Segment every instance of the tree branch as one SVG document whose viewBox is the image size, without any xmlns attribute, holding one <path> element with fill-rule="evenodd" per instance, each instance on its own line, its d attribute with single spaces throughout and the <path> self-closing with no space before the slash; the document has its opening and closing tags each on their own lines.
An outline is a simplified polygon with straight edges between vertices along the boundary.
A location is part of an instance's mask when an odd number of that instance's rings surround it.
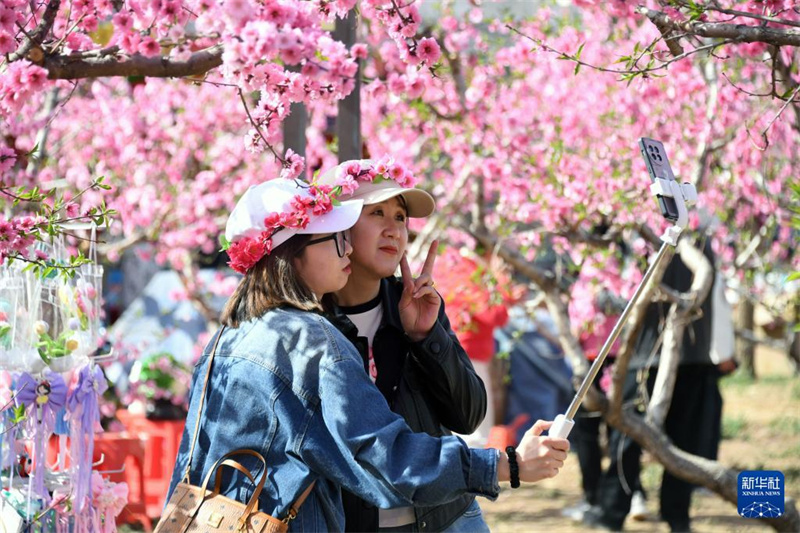
<svg viewBox="0 0 800 533">
<path fill-rule="evenodd" d="M 544 291 L 546 306 L 557 328 L 559 344 L 564 352 L 573 370 L 574 376 L 581 379 L 588 373 L 589 367 L 584 351 L 577 338 L 572 332 L 570 325 L 567 305 L 558 289 L 555 287 Z M 591 407 L 596 407 L 596 404 L 592 404 Z"/>
<path fill-rule="evenodd" d="M 796 91 L 798 84 L 792 77 L 792 65 L 787 64 L 783 59 L 776 47 L 773 51 L 775 55 L 773 57 L 773 68 L 775 69 L 781 74 L 783 86 L 786 88 L 787 92 L 794 90 Z M 797 132 L 800 132 L 800 106 L 793 106 L 793 110 L 795 115 L 794 128 Z M 783 95 L 778 97 L 783 99 Z"/>
<path fill-rule="evenodd" d="M 191 302 L 195 304 L 195 309 L 201 313 L 208 324 L 216 324 L 219 319 L 219 314 L 213 309 L 208 301 L 200 291 L 196 290 L 196 287 L 192 280 L 198 280 L 198 271 L 193 264 L 189 263 L 191 266 L 186 269 L 179 269 L 175 270 Z"/>
<path fill-rule="evenodd" d="M 663 278 L 664 273 L 674 253 L 674 249 L 670 247 L 665 252 L 665 256 L 654 271 L 648 284 L 644 287 L 638 299 L 632 308 L 627 323 L 620 336 L 620 347 L 618 351 L 616 361 L 612 371 L 612 385 L 609 395 L 610 399 L 609 403 L 608 416 L 613 418 L 621 415 L 623 400 L 623 391 L 629 364 L 646 311 L 652 300 L 654 294 Z M 640 232 L 646 239 L 653 231 L 644 225 Z"/>
<path fill-rule="evenodd" d="M 651 398 L 647 410 L 648 421 L 658 428 L 663 427 L 671 403 L 680 360 L 680 350 L 684 336 L 684 332 L 694 312 L 707 298 L 714 279 L 713 269 L 710 262 L 698 248 L 688 243 L 686 239 L 680 239 L 676 250 L 683 262 L 693 274 L 693 280 L 688 292 L 681 295 L 681 302 L 672 305 L 667 316 L 656 380 Z"/>
<path fill-rule="evenodd" d="M 105 257 L 112 255 L 122 255 L 125 251 L 139 243 L 147 241 L 147 237 L 144 233 L 138 232 L 133 232 L 121 240 L 110 243 L 105 243 L 101 245 L 98 245 L 98 255 Z"/>
<path fill-rule="evenodd" d="M 632 412 L 626 410 L 613 420 L 607 416 L 608 423 L 631 437 L 645 449 L 673 475 L 690 483 L 706 487 L 719 495 L 727 501 L 735 505 L 738 497 L 738 473 L 714 461 L 690 454 L 676 447 L 665 434 L 646 422 L 643 418 Z M 778 531 L 800 531 L 800 518 L 794 500 L 787 497 L 784 514 L 778 518 L 764 518 L 760 519 Z M 608 402 L 601 399 L 602 409 L 605 414 L 608 409 Z"/>
<path fill-rule="evenodd" d="M 604 72 L 622 75 L 624 80 L 626 75 L 641 75 L 666 69 L 671 64 L 697 53 L 705 51 L 712 51 L 716 48 L 734 41 L 732 39 L 715 42 L 701 46 L 695 48 L 675 56 L 671 59 L 662 62 L 654 66 L 630 68 L 622 69 L 603 67 L 582 61 L 576 54 L 570 54 L 553 48 L 540 39 L 525 34 L 512 26 L 506 24 L 506 28 L 519 35 L 535 43 L 547 52 L 557 55 L 559 59 L 571 61 L 578 65 L 587 67 L 600 72 Z M 642 55 L 633 62 L 638 63 Z M 677 39 L 677 36 L 671 36 L 670 39 Z"/>
<path fill-rule="evenodd" d="M 41 21 L 34 31 L 27 37 L 16 51 L 9 55 L 9 62 L 13 62 L 26 57 L 33 48 L 41 45 L 45 37 L 51 30 L 60 7 L 60 0 L 50 0 L 46 8 Z"/>
<path fill-rule="evenodd" d="M 586 370 L 586 359 L 583 351 L 576 337 L 571 332 L 566 304 L 561 294 L 557 276 L 552 272 L 535 266 L 518 252 L 510 249 L 493 235 L 468 228 L 465 224 L 461 224 L 461 229 L 474 237 L 484 248 L 497 250 L 497 255 L 507 263 L 519 273 L 527 277 L 543 291 L 548 309 L 557 327 L 560 345 L 573 368 Z"/>
<path fill-rule="evenodd" d="M 769 16 L 761 15 L 754 13 L 720 7 L 718 2 L 714 1 L 712 5 L 701 5 L 702 8 L 707 11 L 713 11 L 734 16 L 740 16 L 762 21 L 774 23 L 787 26 L 800 27 L 800 22 Z"/>
<path fill-rule="evenodd" d="M 162 57 L 149 58 L 138 54 L 122 59 L 115 55 L 100 55 L 94 54 L 46 56 L 41 66 L 47 70 L 49 79 L 75 79 L 122 76 L 138 76 L 163 78 L 195 76 L 204 74 L 221 65 L 223 48 L 221 43 L 194 53 L 187 60 L 179 60 Z"/>
<path fill-rule="evenodd" d="M 800 46 L 800 30 L 787 30 L 761 26 L 751 26 L 743 24 L 739 24 L 693 21 L 676 21 L 663 12 L 652 10 L 645 7 L 638 7 L 637 12 L 648 17 L 662 32 L 666 30 L 680 31 L 701 37 L 732 40 L 738 42 L 761 42 L 781 46 Z"/>
</svg>

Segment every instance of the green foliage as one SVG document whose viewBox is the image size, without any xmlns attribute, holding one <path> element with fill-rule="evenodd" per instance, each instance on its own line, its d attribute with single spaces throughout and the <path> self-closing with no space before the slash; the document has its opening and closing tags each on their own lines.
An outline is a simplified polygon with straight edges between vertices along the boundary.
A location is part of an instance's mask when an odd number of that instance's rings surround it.
<svg viewBox="0 0 800 533">
<path fill-rule="evenodd" d="M 770 429 L 776 434 L 782 436 L 790 436 L 795 437 L 800 436 L 800 418 L 796 417 L 780 417 L 772 420 L 769 425 Z"/>
<path fill-rule="evenodd" d="M 70 330 L 65 330 L 54 339 L 45 331 L 39 332 L 39 341 L 36 346 L 40 356 L 47 365 L 55 358 L 63 357 L 69 354 L 78 348 L 78 341 L 73 338 L 74 332 Z"/>
<path fill-rule="evenodd" d="M 56 194 L 55 189 L 43 191 L 36 185 L 31 188 L 10 186 L 0 183 L 0 196 L 10 200 L 10 207 L 15 208 L 23 204 L 35 204 L 33 210 L 27 205 L 25 210 L 43 218 L 28 231 L 38 241 L 48 241 L 62 235 L 69 235 L 66 224 L 90 222 L 99 227 L 109 225 L 112 218 L 119 214 L 114 210 L 108 208 L 104 201 L 73 217 L 67 216 L 67 207 L 88 191 L 110 191 L 112 187 L 104 182 L 105 178 L 102 176 L 97 178 L 87 187 L 68 199 L 61 195 Z M 7 257 L 9 265 L 16 260 L 29 263 L 24 269 L 46 279 L 62 273 L 66 278 L 73 278 L 79 266 L 90 262 L 80 251 L 65 263 L 56 263 L 52 261 L 26 258 L 15 252 L 10 252 Z"/>
<path fill-rule="evenodd" d="M 748 440 L 748 436 L 746 432 L 748 424 L 744 417 L 740 415 L 735 415 L 733 416 L 724 416 L 722 422 L 722 439 L 731 439 L 735 438 L 739 440 Z"/>
<path fill-rule="evenodd" d="M 145 399 L 152 400 L 160 397 L 167 398 L 182 397 L 186 393 L 184 384 L 180 383 L 179 377 L 186 380 L 190 374 L 186 366 L 181 363 L 171 354 L 167 352 L 159 352 L 146 357 L 136 364 L 131 374 L 131 383 L 134 384 L 136 393 Z"/>
<path fill-rule="evenodd" d="M 25 414 L 26 407 L 24 404 L 20 404 L 11 409 L 11 415 L 9 419 L 12 425 L 17 425 L 23 422 L 26 418 L 26 412 Z"/>
<path fill-rule="evenodd" d="M 688 10 L 686 14 L 688 15 L 689 21 L 694 21 L 700 19 L 704 15 L 706 11 L 706 7 L 698 4 L 692 0 L 687 1 L 675 2 L 675 4 L 681 4 L 677 7 L 683 7 Z"/>
<path fill-rule="evenodd" d="M 791 399 L 796 400 L 800 400 L 800 382 L 796 382 L 792 387 L 790 394 Z"/>
</svg>

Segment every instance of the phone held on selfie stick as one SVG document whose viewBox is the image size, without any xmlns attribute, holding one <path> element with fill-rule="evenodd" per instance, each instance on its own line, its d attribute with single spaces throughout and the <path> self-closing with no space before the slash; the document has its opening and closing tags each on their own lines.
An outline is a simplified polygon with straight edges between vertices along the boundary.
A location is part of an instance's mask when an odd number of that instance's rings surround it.
<svg viewBox="0 0 800 533">
<path fill-rule="evenodd" d="M 649 138 L 640 138 L 639 147 L 646 164 L 651 180 L 650 192 L 656 196 L 663 217 L 675 223 L 667 229 L 661 238 L 663 244 L 648 268 L 623 312 L 609 335 L 582 382 L 565 414 L 557 415 L 548 433 L 551 437 L 567 438 L 574 425 L 574 417 L 610 350 L 620 333 L 629 316 L 631 311 L 659 264 L 665 256 L 669 246 L 675 247 L 680 234 L 688 223 L 688 208 L 698 200 L 695 185 L 688 183 L 680 183 L 676 180 L 669 163 L 663 143 Z"/>
</svg>

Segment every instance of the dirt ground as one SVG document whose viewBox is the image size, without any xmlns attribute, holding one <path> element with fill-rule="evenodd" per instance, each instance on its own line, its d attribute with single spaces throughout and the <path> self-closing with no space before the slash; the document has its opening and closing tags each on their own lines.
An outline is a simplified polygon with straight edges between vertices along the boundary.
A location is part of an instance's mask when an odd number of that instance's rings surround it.
<svg viewBox="0 0 800 533">
<path fill-rule="evenodd" d="M 724 400 L 723 433 L 719 461 L 735 470 L 758 469 L 779 470 L 785 474 L 787 496 L 800 501 L 800 378 L 793 376 L 787 358 L 779 352 L 761 350 L 756 357 L 757 382 L 752 382 L 738 375 L 723 379 L 721 388 Z M 538 531 L 547 532 L 586 531 L 584 527 L 562 516 L 562 510 L 579 502 L 581 497 L 579 468 L 576 456 L 571 453 L 567 463 L 557 478 L 512 490 L 506 485 L 497 501 L 480 500 L 487 522 L 494 533 Z M 738 517 L 736 507 L 713 493 L 701 490 L 694 493 L 691 513 L 693 532 L 717 533 L 739 531 L 773 531 L 770 527 L 755 520 Z M 643 467 L 642 482 L 649 495 L 648 506 L 651 516 L 647 521 L 638 522 L 628 519 L 623 529 L 632 532 L 669 532 L 666 523 L 658 521 L 658 491 L 663 467 L 645 455 Z"/>
</svg>

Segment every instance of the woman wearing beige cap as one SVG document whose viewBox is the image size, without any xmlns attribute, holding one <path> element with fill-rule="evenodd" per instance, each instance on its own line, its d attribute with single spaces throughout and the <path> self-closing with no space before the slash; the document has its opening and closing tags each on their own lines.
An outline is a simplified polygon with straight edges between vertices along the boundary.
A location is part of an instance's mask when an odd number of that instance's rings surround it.
<svg viewBox="0 0 800 533">
<path fill-rule="evenodd" d="M 352 273 L 345 287 L 325 299 L 335 324 L 355 345 L 364 360 L 365 369 L 394 412 L 400 414 L 414 431 L 439 436 L 455 433 L 470 434 L 478 427 L 486 414 L 487 398 L 485 388 L 450 326 L 441 297 L 435 290 L 432 275 L 437 243 L 433 243 L 418 278 L 412 276 L 405 254 L 408 238 L 407 218 L 428 217 L 435 208 L 434 200 L 427 192 L 413 188 L 414 177 L 407 169 L 389 159 L 379 161 L 361 160 L 344 162 L 320 176 L 319 183 L 342 188 L 343 196 L 364 201 L 361 216 L 351 230 L 353 251 L 351 258 Z M 467 494 L 447 504 L 431 507 L 406 507 L 386 510 L 373 507 L 351 494 L 344 494 L 346 531 L 488 531 L 475 497 Z M 394 276 L 399 265 L 402 273 L 402 280 Z"/>
</svg>

